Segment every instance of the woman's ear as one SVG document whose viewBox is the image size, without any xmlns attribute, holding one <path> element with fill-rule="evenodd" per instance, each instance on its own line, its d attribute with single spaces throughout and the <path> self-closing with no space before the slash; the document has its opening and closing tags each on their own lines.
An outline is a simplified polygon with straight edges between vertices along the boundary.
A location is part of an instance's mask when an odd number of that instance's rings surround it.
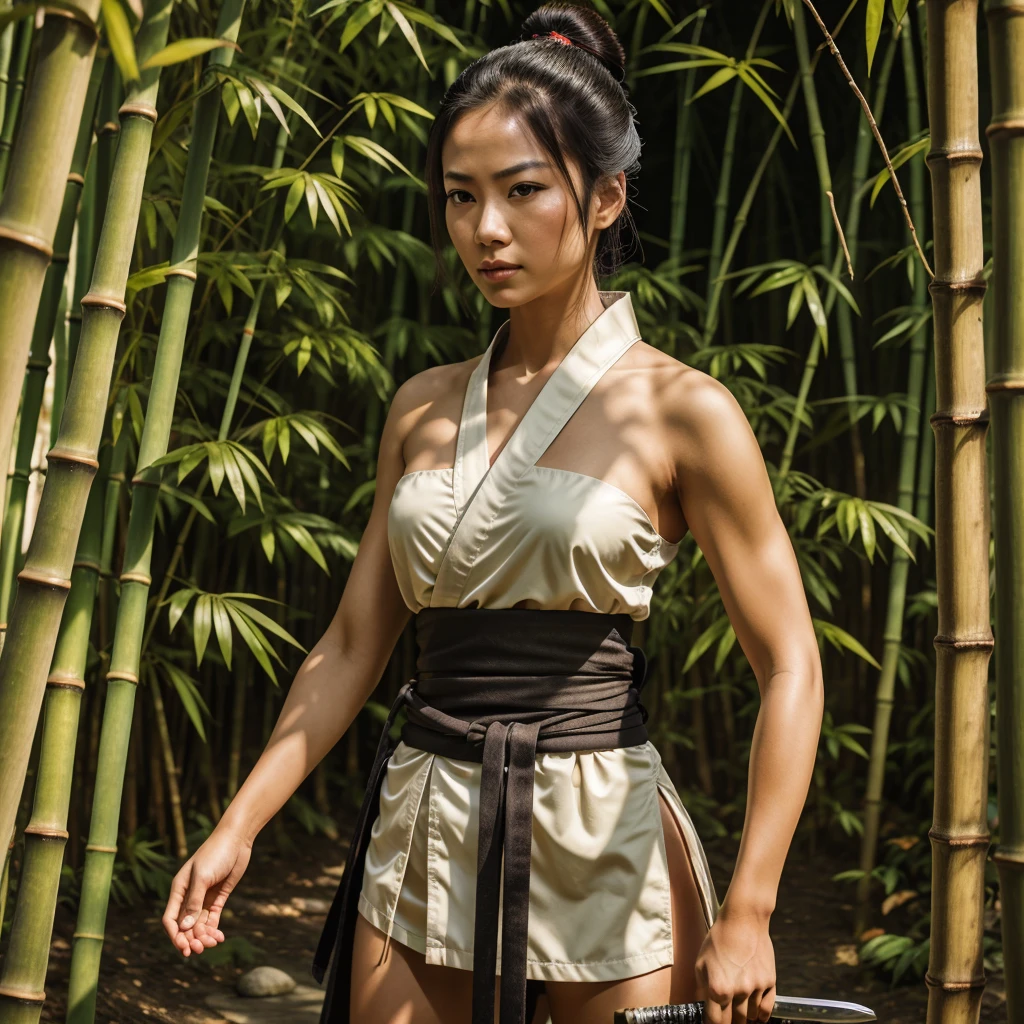
<svg viewBox="0 0 1024 1024">
<path fill-rule="evenodd" d="M 626 179 L 624 171 L 620 171 L 616 176 L 607 178 L 595 189 L 594 196 L 597 208 L 594 217 L 595 226 L 602 230 L 608 227 L 617 220 L 625 206 L 626 200 Z"/>
</svg>

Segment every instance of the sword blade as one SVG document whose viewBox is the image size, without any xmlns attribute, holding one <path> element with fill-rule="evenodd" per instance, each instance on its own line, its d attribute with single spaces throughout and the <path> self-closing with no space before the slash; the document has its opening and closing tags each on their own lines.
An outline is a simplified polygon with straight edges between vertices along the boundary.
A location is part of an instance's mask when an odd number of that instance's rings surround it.
<svg viewBox="0 0 1024 1024">
<path fill-rule="evenodd" d="M 798 997 L 788 997 L 776 995 L 770 1019 L 797 1022 L 828 1022 L 828 1024 L 858 1024 L 877 1020 L 875 1013 L 868 1007 L 861 1004 L 846 1001 Z"/>
</svg>

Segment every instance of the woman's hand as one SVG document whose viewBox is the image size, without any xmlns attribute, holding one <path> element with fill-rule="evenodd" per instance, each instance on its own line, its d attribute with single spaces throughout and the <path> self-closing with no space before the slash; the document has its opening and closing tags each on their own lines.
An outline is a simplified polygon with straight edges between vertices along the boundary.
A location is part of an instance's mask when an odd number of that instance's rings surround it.
<svg viewBox="0 0 1024 1024">
<path fill-rule="evenodd" d="M 229 895 L 234 889 L 249 863 L 253 841 L 229 828 L 218 825 L 207 839 L 182 866 L 172 881 L 168 902 L 161 922 L 175 946 L 187 957 L 224 941 L 225 937 L 219 926 L 220 916 Z"/>
<path fill-rule="evenodd" d="M 776 972 L 774 950 L 769 934 L 767 917 L 754 913 L 730 912 L 724 904 L 705 938 L 696 960 L 697 998 L 705 1001 L 704 1019 L 707 1024 L 744 1024 L 748 1021 L 768 1021 L 775 1000 Z"/>
</svg>

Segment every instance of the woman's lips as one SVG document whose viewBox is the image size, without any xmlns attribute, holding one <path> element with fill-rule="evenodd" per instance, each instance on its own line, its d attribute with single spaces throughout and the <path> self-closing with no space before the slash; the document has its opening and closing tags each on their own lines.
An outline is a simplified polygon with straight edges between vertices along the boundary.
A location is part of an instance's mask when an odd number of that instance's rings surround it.
<svg viewBox="0 0 1024 1024">
<path fill-rule="evenodd" d="M 514 266 L 516 267 L 501 267 L 490 269 L 483 269 L 479 272 L 489 281 L 496 282 L 500 282 L 509 278 L 522 267 Z"/>
</svg>

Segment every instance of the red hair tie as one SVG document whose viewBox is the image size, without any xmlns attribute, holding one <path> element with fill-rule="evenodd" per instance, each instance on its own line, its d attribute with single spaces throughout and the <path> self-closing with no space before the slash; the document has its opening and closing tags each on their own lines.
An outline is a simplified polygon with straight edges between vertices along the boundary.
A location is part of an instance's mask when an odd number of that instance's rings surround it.
<svg viewBox="0 0 1024 1024">
<path fill-rule="evenodd" d="M 561 43 L 567 45 L 573 45 L 573 41 L 568 37 L 552 29 L 550 32 L 543 34 L 554 38 Z M 531 38 L 537 38 L 542 35 L 539 33 L 534 33 Z"/>
</svg>

